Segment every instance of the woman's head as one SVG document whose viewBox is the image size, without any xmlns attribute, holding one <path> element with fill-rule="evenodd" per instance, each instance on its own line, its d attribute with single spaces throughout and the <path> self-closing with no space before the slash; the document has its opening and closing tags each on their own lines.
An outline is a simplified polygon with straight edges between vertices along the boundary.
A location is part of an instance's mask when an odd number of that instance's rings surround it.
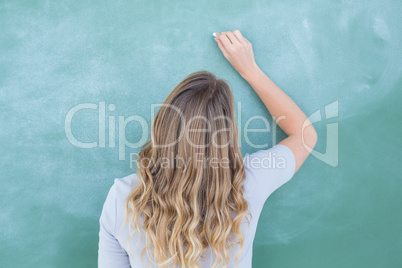
<svg viewBox="0 0 402 268">
<path fill-rule="evenodd" d="M 196 160 L 196 156 L 208 156 L 223 159 L 231 158 L 231 163 L 235 164 L 234 160 L 236 156 L 241 158 L 239 154 L 237 139 L 237 128 L 235 120 L 234 103 L 233 96 L 230 88 L 226 82 L 215 77 L 212 73 L 205 71 L 199 71 L 188 76 L 179 83 L 173 90 L 161 106 L 155 117 L 152 127 L 151 140 L 151 144 L 155 159 L 162 156 L 171 157 L 172 152 L 175 156 L 181 157 L 187 160 Z M 200 160 L 195 162 L 200 164 Z"/>
<path fill-rule="evenodd" d="M 248 205 L 243 196 L 245 175 L 241 152 L 237 142 L 238 134 L 235 116 L 233 95 L 228 84 L 207 71 L 200 71 L 189 75 L 176 86 L 159 109 L 152 124 L 151 139 L 140 152 L 137 162 L 138 174 L 142 183 L 132 192 L 127 201 L 127 215 L 126 222 L 134 224 L 135 229 L 144 232 L 149 242 L 143 252 L 151 249 L 153 258 L 161 267 L 178 264 L 182 267 L 197 267 L 199 256 L 204 256 L 204 250 L 209 247 L 215 252 L 216 265 L 227 265 L 229 261 L 228 247 L 232 245 L 244 245 L 240 225 L 248 210 Z M 144 219 L 142 225 L 139 225 L 139 214 Z"/>
</svg>

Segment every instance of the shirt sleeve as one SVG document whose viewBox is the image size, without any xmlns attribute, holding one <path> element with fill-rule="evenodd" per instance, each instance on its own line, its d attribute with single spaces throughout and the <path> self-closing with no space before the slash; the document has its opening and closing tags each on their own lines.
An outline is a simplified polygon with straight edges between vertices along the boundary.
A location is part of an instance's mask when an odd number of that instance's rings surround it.
<svg viewBox="0 0 402 268">
<path fill-rule="evenodd" d="M 98 268 L 130 267 L 129 257 L 125 250 L 121 246 L 119 242 L 115 237 L 116 213 L 116 182 L 110 189 L 107 196 L 106 200 L 103 206 L 102 212 L 99 220 L 100 228 L 99 234 L 98 257 Z"/>
<path fill-rule="evenodd" d="M 292 178 L 295 170 L 295 158 L 293 153 L 289 147 L 281 144 L 278 144 L 267 150 L 260 150 L 243 158 L 244 162 L 248 186 L 250 189 L 252 198 L 257 199 L 263 205 L 268 197 L 277 189 Z"/>
</svg>

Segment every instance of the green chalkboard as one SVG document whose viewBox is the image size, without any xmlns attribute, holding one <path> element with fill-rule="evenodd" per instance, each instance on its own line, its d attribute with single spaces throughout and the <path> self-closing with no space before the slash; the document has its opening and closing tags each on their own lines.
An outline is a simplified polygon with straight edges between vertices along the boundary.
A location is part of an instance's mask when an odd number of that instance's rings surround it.
<svg viewBox="0 0 402 268">
<path fill-rule="evenodd" d="M 256 151 L 254 144 L 269 148 L 286 136 L 273 125 L 271 117 L 249 85 L 239 76 L 222 55 L 212 37 L 213 32 L 239 29 L 253 44 L 257 63 L 268 76 L 293 98 L 314 122 L 319 138 L 315 151 L 293 179 L 268 199 L 261 216 L 254 244 L 253 267 L 327 267 L 402 267 L 402 174 L 402 122 L 402 2 L 395 0 L 373 1 L 166 1 L 97 1 L 1 0 L 0 5 L 0 177 L 1 183 L 0 206 L 0 267 L 95 267 L 97 263 L 98 221 L 103 203 L 114 178 L 128 175 L 134 171 L 130 167 L 131 159 L 149 137 L 152 108 L 161 103 L 177 83 L 188 74 L 200 70 L 207 70 L 228 81 L 234 92 L 243 154 Z M 266 128 L 270 131 L 243 131 Z"/>
</svg>

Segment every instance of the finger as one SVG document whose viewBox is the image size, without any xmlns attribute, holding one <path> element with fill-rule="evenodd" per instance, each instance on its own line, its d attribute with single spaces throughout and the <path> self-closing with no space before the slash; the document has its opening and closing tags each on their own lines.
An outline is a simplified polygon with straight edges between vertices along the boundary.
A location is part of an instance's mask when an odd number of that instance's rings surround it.
<svg viewBox="0 0 402 268">
<path fill-rule="evenodd" d="M 240 31 L 239 30 L 235 30 L 233 33 L 237 36 L 239 40 L 244 42 L 245 44 L 249 44 L 251 45 L 250 41 L 242 35 Z"/>
<path fill-rule="evenodd" d="M 230 49 L 230 48 L 232 45 L 229 39 L 226 34 L 222 33 L 218 34 L 217 35 L 217 39 L 221 41 L 226 50 Z"/>
<path fill-rule="evenodd" d="M 222 52 L 226 59 L 228 56 L 228 54 L 224 46 L 220 40 L 216 38 L 216 40 L 218 44 L 218 46 Z"/>
<path fill-rule="evenodd" d="M 240 43 L 240 42 L 237 38 L 233 33 L 229 31 L 230 32 L 225 32 L 225 34 L 226 34 L 233 45 L 239 45 Z"/>
<path fill-rule="evenodd" d="M 247 41 L 243 36 L 239 30 L 235 30 L 234 32 L 233 30 L 233 34 L 236 36 L 240 43 L 242 43 L 244 45 L 248 44 L 247 43 Z"/>
</svg>

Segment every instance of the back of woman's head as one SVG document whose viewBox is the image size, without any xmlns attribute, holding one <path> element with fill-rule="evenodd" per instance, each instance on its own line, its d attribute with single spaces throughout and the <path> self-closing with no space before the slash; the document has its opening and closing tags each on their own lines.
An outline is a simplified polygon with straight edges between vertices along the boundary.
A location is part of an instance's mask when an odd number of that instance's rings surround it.
<svg viewBox="0 0 402 268">
<path fill-rule="evenodd" d="M 152 126 L 151 139 L 141 151 L 137 160 L 138 173 L 141 182 L 128 198 L 126 220 L 131 228 L 145 233 L 148 243 L 141 253 L 141 260 L 146 251 L 160 267 L 200 267 L 199 256 L 205 258 L 205 249 L 211 248 L 215 256 L 215 265 L 228 266 L 230 259 L 228 248 L 235 245 L 240 245 L 240 250 L 236 257 L 236 263 L 241 252 L 244 240 L 239 228 L 248 211 L 248 206 L 244 196 L 244 187 L 245 173 L 241 152 L 238 145 L 238 133 L 235 119 L 234 100 L 230 87 L 224 80 L 218 79 L 213 74 L 206 71 L 200 71 L 189 75 L 176 86 L 158 110 Z"/>
</svg>

